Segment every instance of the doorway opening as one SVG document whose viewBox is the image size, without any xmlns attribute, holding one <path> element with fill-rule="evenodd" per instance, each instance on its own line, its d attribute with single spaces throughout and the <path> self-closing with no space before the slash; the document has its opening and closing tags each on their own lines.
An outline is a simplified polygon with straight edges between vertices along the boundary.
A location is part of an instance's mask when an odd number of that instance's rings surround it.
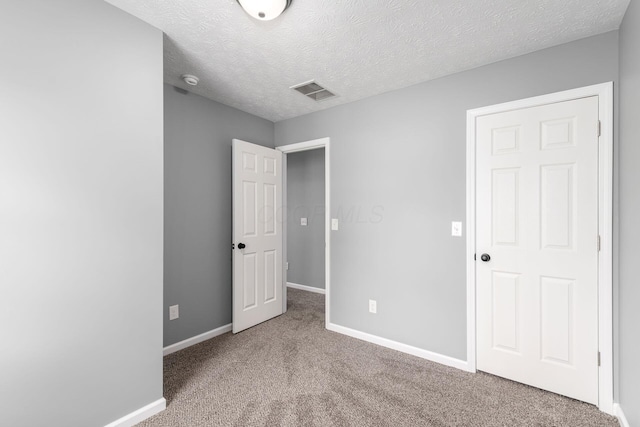
<svg viewBox="0 0 640 427">
<path fill-rule="evenodd" d="M 325 327 L 329 324 L 330 314 L 330 144 L 329 137 L 276 148 L 284 154 L 283 163 L 284 199 L 282 217 L 284 223 L 283 232 L 283 312 L 287 311 L 287 288 L 303 290 L 325 295 Z"/>
</svg>

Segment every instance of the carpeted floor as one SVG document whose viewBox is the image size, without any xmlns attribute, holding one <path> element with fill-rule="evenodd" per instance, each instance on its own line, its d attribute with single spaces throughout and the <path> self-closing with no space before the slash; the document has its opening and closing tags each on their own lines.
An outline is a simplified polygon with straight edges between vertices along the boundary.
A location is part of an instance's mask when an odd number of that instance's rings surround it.
<svg viewBox="0 0 640 427">
<path fill-rule="evenodd" d="M 289 309 L 286 314 L 236 335 L 229 333 L 165 357 L 164 362 L 164 385 L 168 406 L 165 411 L 143 422 L 140 426 L 385 426 L 566 426 L 595 427 L 618 426 L 616 419 L 600 412 L 594 406 L 483 373 L 471 374 L 325 330 L 324 325 L 324 295 L 289 289 Z"/>
</svg>

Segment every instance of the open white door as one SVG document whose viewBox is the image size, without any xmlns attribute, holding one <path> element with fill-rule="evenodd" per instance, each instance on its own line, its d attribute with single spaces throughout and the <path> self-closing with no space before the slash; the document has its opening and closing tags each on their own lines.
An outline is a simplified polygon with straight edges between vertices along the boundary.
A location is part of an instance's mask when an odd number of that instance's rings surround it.
<svg viewBox="0 0 640 427">
<path fill-rule="evenodd" d="M 598 170 L 599 98 L 594 96 L 586 98 L 484 116 L 477 119 L 477 347 L 477 365 L 480 370 L 598 405 Z"/>
<path fill-rule="evenodd" d="M 283 314 L 282 291 L 282 266 L 283 226 L 281 217 L 282 211 L 282 153 L 276 150 L 234 139 L 232 151 L 233 155 L 233 286 L 233 333 L 239 332 L 277 316 Z"/>
</svg>

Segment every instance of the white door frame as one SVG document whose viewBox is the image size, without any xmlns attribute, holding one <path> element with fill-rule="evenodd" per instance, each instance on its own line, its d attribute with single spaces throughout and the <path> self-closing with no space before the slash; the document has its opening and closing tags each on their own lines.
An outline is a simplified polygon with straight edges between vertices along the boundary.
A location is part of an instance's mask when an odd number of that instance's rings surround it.
<svg viewBox="0 0 640 427">
<path fill-rule="evenodd" d="M 284 206 L 287 207 L 287 166 L 286 155 L 288 154 L 322 148 L 325 148 L 325 329 L 330 323 L 330 268 L 331 238 L 330 179 L 330 138 L 327 137 L 288 145 L 276 147 L 276 149 L 282 152 L 285 156 L 285 161 L 283 161 L 283 173 L 284 187 L 283 196 Z M 283 236 L 284 240 L 283 245 L 283 276 L 286 280 L 283 280 L 284 311 L 286 311 L 286 296 L 287 274 L 286 268 L 287 258 L 287 234 L 285 225 Z M 287 224 L 286 209 L 283 212 L 283 221 Z"/>
<path fill-rule="evenodd" d="M 613 415 L 613 295 L 612 273 L 613 259 L 612 253 L 613 223 L 613 134 L 614 130 L 613 107 L 613 82 L 601 84 L 500 104 L 467 111 L 467 154 L 466 167 L 467 181 L 466 185 L 467 269 L 467 359 L 469 370 L 473 372 L 477 371 L 476 354 L 476 263 L 474 257 L 476 250 L 476 121 L 478 117 L 498 113 L 595 96 L 599 96 L 599 116 L 601 123 L 601 135 L 599 141 L 598 180 L 599 184 L 598 199 L 599 232 L 601 248 L 598 260 L 598 336 L 600 356 L 599 381 L 599 409 L 604 412 Z"/>
</svg>

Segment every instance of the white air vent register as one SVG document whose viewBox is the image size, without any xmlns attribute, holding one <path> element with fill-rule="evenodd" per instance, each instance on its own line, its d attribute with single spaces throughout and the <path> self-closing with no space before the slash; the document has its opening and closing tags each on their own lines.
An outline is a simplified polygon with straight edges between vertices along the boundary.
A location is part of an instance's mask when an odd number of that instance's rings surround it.
<svg viewBox="0 0 640 427">
<path fill-rule="evenodd" d="M 316 82 L 312 80 L 307 82 L 292 86 L 290 88 L 315 101 L 321 101 L 338 96 L 325 88 Z"/>
</svg>

